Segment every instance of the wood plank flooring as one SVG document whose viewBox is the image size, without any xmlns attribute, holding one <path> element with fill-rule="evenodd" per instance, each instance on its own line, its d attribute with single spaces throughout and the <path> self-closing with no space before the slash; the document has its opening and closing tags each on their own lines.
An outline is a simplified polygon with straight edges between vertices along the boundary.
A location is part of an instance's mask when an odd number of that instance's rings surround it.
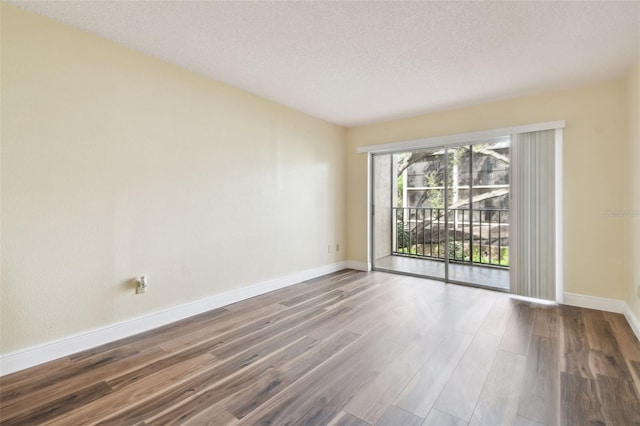
<svg viewBox="0 0 640 426">
<path fill-rule="evenodd" d="M 377 272 L 368 273 L 346 270 L 308 281 L 4 377 L 0 379 L 0 424 L 5 425 L 178 425 L 435 425 L 640 425 L 640 344 L 622 315 L 565 306 L 538 305 L 509 298 L 508 294 Z"/>
</svg>

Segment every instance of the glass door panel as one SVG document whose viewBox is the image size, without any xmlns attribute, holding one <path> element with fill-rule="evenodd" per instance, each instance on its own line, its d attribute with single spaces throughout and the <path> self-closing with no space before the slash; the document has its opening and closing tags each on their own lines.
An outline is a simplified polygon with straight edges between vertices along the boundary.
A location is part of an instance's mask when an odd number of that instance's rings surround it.
<svg viewBox="0 0 640 426">
<path fill-rule="evenodd" d="M 446 222 L 444 205 L 445 193 L 445 170 L 443 161 L 445 148 L 439 147 L 430 149 L 373 156 L 372 173 L 372 191 L 373 209 L 372 232 L 374 244 L 372 249 L 374 269 L 384 270 L 439 279 L 445 279 L 445 251 Z"/>
<path fill-rule="evenodd" d="M 508 268 L 508 227 L 509 205 L 509 137 L 504 137 L 448 149 L 448 162 L 450 193 L 448 203 L 450 251 L 449 281 L 458 282 L 504 289 L 509 289 Z"/>
<path fill-rule="evenodd" d="M 505 137 L 459 145 L 377 155 L 372 157 L 372 257 L 374 269 L 383 270 L 440 279 L 453 282 L 505 289 L 509 288 L 508 258 L 509 244 L 509 159 L 510 137 Z"/>
</svg>

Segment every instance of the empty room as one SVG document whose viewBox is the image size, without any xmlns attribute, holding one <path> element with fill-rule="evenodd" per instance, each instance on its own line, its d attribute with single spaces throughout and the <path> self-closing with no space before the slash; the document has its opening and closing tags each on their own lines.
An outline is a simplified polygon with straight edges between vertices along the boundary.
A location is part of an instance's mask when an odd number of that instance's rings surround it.
<svg viewBox="0 0 640 426">
<path fill-rule="evenodd" d="M 640 425 L 640 2 L 224 1 L 1 1 L 0 8 L 0 425 L 346 425 L 439 426 Z"/>
</svg>

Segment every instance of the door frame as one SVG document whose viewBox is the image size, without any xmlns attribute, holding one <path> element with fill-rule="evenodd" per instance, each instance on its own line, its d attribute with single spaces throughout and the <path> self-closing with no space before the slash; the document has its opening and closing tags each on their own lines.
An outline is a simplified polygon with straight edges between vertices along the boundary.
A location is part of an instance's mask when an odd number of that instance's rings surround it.
<svg viewBox="0 0 640 426">
<path fill-rule="evenodd" d="M 556 196 L 556 265 L 556 303 L 563 303 L 564 276 L 563 265 L 563 210 L 562 206 L 563 170 L 563 130 L 566 126 L 566 122 L 562 119 L 557 121 L 543 122 L 524 125 L 457 134 L 408 140 L 358 147 L 357 153 L 367 153 L 367 271 L 375 270 L 373 256 L 373 229 L 372 212 L 373 192 L 373 154 L 380 154 L 415 150 L 445 145 L 447 148 L 480 140 L 522 133 L 546 130 L 556 130 L 556 136 Z M 484 288 L 485 286 L 451 280 L 447 280 L 446 282 Z M 430 278 L 424 276 L 399 272 L 393 273 Z M 444 275 L 448 277 L 448 266 Z M 497 287 L 490 289 L 500 291 Z"/>
</svg>

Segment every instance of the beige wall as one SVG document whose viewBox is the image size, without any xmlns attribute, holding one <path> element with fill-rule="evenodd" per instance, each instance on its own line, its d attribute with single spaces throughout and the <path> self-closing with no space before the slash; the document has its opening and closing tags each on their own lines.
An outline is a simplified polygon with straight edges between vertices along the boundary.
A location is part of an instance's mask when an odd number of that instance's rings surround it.
<svg viewBox="0 0 640 426">
<path fill-rule="evenodd" d="M 348 190 L 347 217 L 348 259 L 366 262 L 366 154 L 357 154 L 356 149 L 360 146 L 491 129 L 556 120 L 566 120 L 567 126 L 564 133 L 564 169 L 565 291 L 617 299 L 624 299 L 624 281 L 625 252 L 623 248 L 624 234 L 624 220 L 605 216 L 605 210 L 624 207 L 627 194 L 627 181 L 625 161 L 627 153 L 626 80 L 620 80 L 582 88 L 440 112 L 349 129 L 347 133 L 347 183 Z"/>
<path fill-rule="evenodd" d="M 441 112 L 346 130 L 85 33 L 2 3 L 1 86 L 1 247 L 0 352 L 5 353 L 301 270 L 344 260 L 366 261 L 366 155 L 355 153 L 358 146 L 566 119 L 564 155 L 565 233 L 565 291 L 626 300 L 640 317 L 640 300 L 635 296 L 640 279 L 640 218 L 631 216 L 622 219 L 605 215 L 607 210 L 640 208 L 640 68 L 637 64 L 628 78 L 583 88 Z M 140 274 L 149 275 L 150 291 L 136 297 L 128 280 Z M 327 253 L 327 245 L 347 247 L 349 252 Z"/>
<path fill-rule="evenodd" d="M 628 285 L 626 295 L 627 303 L 638 319 L 640 317 L 640 273 L 640 62 L 636 62 L 635 66 L 630 71 L 628 77 L 628 99 L 629 149 L 629 192 L 624 208 L 630 214 L 626 217 L 627 225 L 626 235 L 627 239 L 626 250 L 628 254 Z"/>
<path fill-rule="evenodd" d="M 80 31 L 2 3 L 2 133 L 2 199 L 1 352 L 4 353 L 276 277 L 346 259 L 343 252 L 328 254 L 327 244 L 345 246 L 345 130 Z M 150 287 L 146 295 L 135 295 L 128 279 L 147 273 Z"/>
</svg>

